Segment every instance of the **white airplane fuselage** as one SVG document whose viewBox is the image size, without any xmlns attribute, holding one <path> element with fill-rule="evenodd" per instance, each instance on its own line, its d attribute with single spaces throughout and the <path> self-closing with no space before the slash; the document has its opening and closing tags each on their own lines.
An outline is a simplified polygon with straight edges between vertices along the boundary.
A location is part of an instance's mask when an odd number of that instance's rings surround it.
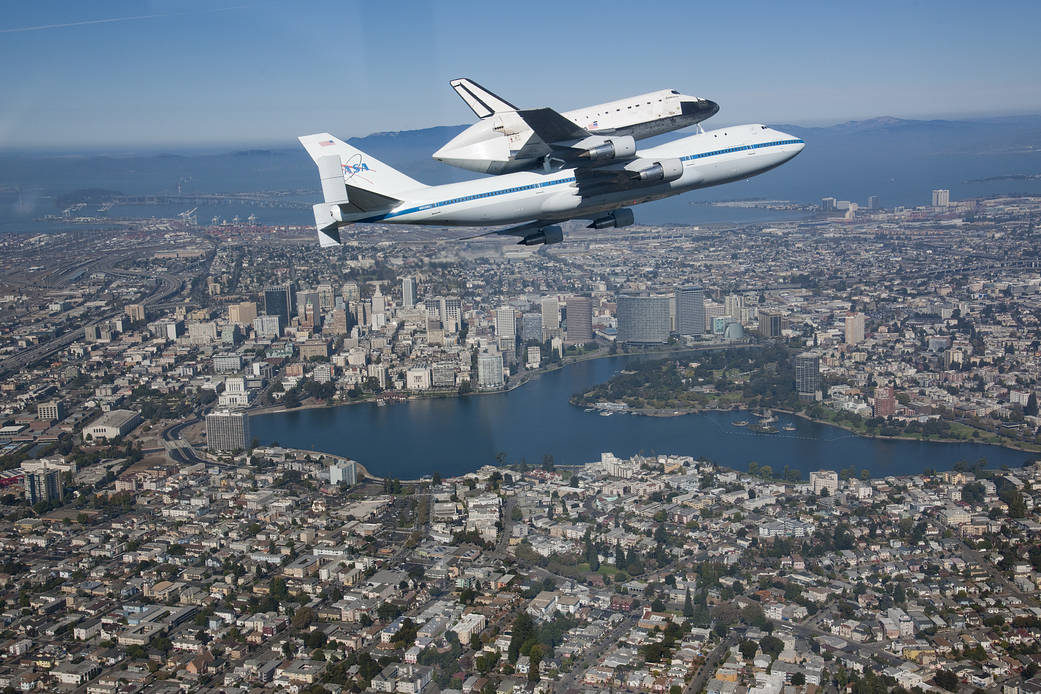
<svg viewBox="0 0 1041 694">
<path fill-rule="evenodd" d="M 668 182 L 622 184 L 601 192 L 587 193 L 581 189 L 583 169 L 530 170 L 450 184 L 406 190 L 397 195 L 401 202 L 388 211 L 366 216 L 359 215 L 348 221 L 441 226 L 482 226 L 534 221 L 549 222 L 573 219 L 593 219 L 595 214 L 672 196 L 690 190 L 718 185 L 755 176 L 781 165 L 798 154 L 805 145 L 801 139 L 762 125 L 742 125 L 701 133 L 637 152 L 636 159 L 651 162 L 668 159 L 682 161 L 682 175 Z"/>
</svg>

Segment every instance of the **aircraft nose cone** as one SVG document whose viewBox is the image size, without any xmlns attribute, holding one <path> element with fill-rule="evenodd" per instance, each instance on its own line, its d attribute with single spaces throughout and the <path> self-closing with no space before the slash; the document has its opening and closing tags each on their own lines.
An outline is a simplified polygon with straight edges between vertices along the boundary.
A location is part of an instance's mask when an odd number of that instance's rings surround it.
<svg viewBox="0 0 1041 694">
<path fill-rule="evenodd" d="M 685 100 L 681 101 L 681 112 L 683 116 L 690 116 L 695 117 L 694 122 L 700 122 L 716 114 L 719 110 L 719 105 L 714 101 L 703 99 L 696 100 Z"/>
<path fill-rule="evenodd" d="M 805 147 L 805 143 L 800 137 L 780 131 L 774 129 L 770 129 L 772 139 L 779 142 L 783 142 L 785 150 L 790 153 L 790 157 L 793 157 L 800 153 Z"/>
</svg>

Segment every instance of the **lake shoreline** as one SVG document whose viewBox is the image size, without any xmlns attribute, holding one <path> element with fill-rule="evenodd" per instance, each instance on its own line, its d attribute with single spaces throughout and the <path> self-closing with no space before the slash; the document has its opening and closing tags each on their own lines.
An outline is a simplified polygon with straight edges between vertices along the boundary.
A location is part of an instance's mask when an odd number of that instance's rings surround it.
<svg viewBox="0 0 1041 694">
<path fill-rule="evenodd" d="M 612 374 L 639 361 L 644 356 L 599 354 L 547 370 L 514 385 L 508 397 L 505 391 L 482 393 L 482 400 L 441 397 L 412 398 L 410 407 L 377 407 L 369 400 L 366 407 L 349 409 L 322 403 L 300 409 L 298 415 L 284 408 L 257 415 L 252 427 L 263 443 L 324 452 L 364 462 L 372 477 L 415 480 L 439 471 L 445 478 L 469 474 L 486 465 L 502 465 L 504 453 L 510 462 L 537 465 L 549 454 L 559 466 L 597 460 L 607 450 L 622 458 L 668 453 L 715 460 L 730 469 L 743 470 L 750 460 L 778 469 L 789 465 L 800 471 L 803 479 L 814 469 L 837 469 L 850 466 L 870 470 L 873 477 L 951 469 L 959 460 L 987 459 L 988 466 L 1017 468 L 1038 458 L 1037 453 L 973 441 L 870 437 L 844 427 L 802 416 L 798 434 L 762 437 L 732 426 L 734 420 L 746 418 L 733 408 L 696 412 L 697 417 L 676 418 L 675 410 L 664 410 L 645 417 L 601 417 L 570 404 L 571 397 L 609 379 Z"/>
<path fill-rule="evenodd" d="M 387 404 L 393 404 L 435 399 L 462 398 L 473 396 L 499 395 L 510 392 L 528 383 L 535 381 L 544 376 L 574 365 L 590 361 L 620 357 L 656 356 L 697 351 L 708 351 L 720 349 L 747 348 L 757 347 L 754 343 L 721 343 L 709 345 L 626 353 L 604 353 L 598 352 L 568 357 L 568 361 L 562 361 L 549 368 L 540 369 L 529 374 L 527 372 L 518 380 L 501 389 L 487 390 L 475 390 L 461 394 L 457 390 L 433 391 L 422 394 L 407 394 L 403 396 L 394 395 Z M 263 415 L 307 410 L 376 403 L 384 397 L 380 395 L 374 395 L 348 401 L 322 402 L 302 401 L 298 407 L 289 408 L 279 405 L 247 409 L 247 415 Z"/>
<path fill-rule="evenodd" d="M 974 443 L 1002 448 L 1013 451 L 1036 454 L 1041 458 L 1041 447 L 1032 447 L 1028 444 L 1014 442 L 998 443 L 941 437 L 924 437 L 919 434 L 910 434 L 894 436 L 864 433 L 846 424 L 815 418 L 804 413 L 780 408 L 770 408 L 773 412 L 787 414 L 811 422 L 844 430 L 865 439 L 905 441 L 916 441 L 934 443 Z M 636 409 L 624 410 L 616 413 L 660 418 L 675 417 L 711 412 L 751 412 L 755 409 L 741 404 L 728 408 L 709 407 L 696 409 L 687 408 L 658 410 Z M 775 433 L 758 431 L 765 436 L 771 436 Z M 576 408 L 584 406 L 572 403 Z"/>
</svg>

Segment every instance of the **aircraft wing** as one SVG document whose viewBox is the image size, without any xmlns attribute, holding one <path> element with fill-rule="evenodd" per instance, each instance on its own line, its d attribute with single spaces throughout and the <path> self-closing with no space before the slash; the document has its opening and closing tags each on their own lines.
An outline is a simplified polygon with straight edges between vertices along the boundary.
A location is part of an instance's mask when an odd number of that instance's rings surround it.
<svg viewBox="0 0 1041 694">
<path fill-rule="evenodd" d="M 454 240 L 460 241 L 469 240 L 495 235 L 520 236 L 526 236 L 534 231 L 551 223 L 552 222 L 537 220 L 512 227 L 491 230 L 468 236 L 460 237 Z"/>
<path fill-rule="evenodd" d="M 587 137 L 591 134 L 551 108 L 519 110 L 517 113 L 538 137 L 548 144 L 564 141 L 577 140 Z"/>
</svg>

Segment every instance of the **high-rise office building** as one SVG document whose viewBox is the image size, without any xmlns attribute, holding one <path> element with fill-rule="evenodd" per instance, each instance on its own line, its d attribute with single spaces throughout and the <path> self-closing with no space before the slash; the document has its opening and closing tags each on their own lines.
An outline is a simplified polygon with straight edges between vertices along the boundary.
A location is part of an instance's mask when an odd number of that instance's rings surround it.
<svg viewBox="0 0 1041 694">
<path fill-rule="evenodd" d="M 724 316 L 724 309 L 723 304 L 715 302 L 707 298 L 704 302 L 705 324 L 704 332 L 713 332 L 715 319 Z"/>
<path fill-rule="evenodd" d="M 334 485 L 343 484 L 347 486 L 355 486 L 357 478 L 356 464 L 354 461 L 345 460 L 333 462 L 329 466 L 330 483 Z"/>
<path fill-rule="evenodd" d="M 503 365 L 503 358 L 501 354 L 497 353 L 480 353 L 477 360 L 478 380 L 478 388 L 487 389 L 498 388 L 504 386 Z"/>
<path fill-rule="evenodd" d="M 541 312 L 530 312 L 522 314 L 521 327 L 521 338 L 523 342 L 535 341 L 536 342 L 541 342 L 543 333 L 542 316 Z"/>
<path fill-rule="evenodd" d="M 932 191 L 932 207 L 944 208 L 948 207 L 950 203 L 950 191 L 947 189 L 937 189 Z"/>
<path fill-rule="evenodd" d="M 62 501 L 64 492 L 61 471 L 50 469 L 35 469 L 24 471 L 24 482 L 25 498 L 30 505 L 50 501 Z"/>
<path fill-rule="evenodd" d="M 796 389 L 800 399 L 809 400 L 816 400 L 816 394 L 821 390 L 820 361 L 820 355 L 813 352 L 806 352 L 798 355 L 794 358 Z"/>
<path fill-rule="evenodd" d="M 267 339 L 278 338 L 281 334 L 281 329 L 282 317 L 277 315 L 262 315 L 253 320 L 253 328 L 258 338 Z"/>
<path fill-rule="evenodd" d="M 504 306 L 497 309 L 495 313 L 495 329 L 496 337 L 500 340 L 515 340 L 516 336 L 516 310 L 508 306 Z"/>
<path fill-rule="evenodd" d="M 295 313 L 295 293 L 291 284 L 285 284 L 264 289 L 264 314 L 278 316 L 282 328 L 289 324 L 291 316 Z"/>
<path fill-rule="evenodd" d="M 661 344 L 669 342 L 669 308 L 670 296 L 619 296 L 617 302 L 618 341 L 623 343 L 636 344 Z"/>
<path fill-rule="evenodd" d="M 858 344 L 865 339 L 865 317 L 863 313 L 854 313 L 852 312 L 847 314 L 845 321 L 845 343 L 852 345 Z"/>
<path fill-rule="evenodd" d="M 705 331 L 705 309 L 704 292 L 702 288 L 691 286 L 678 288 L 675 292 L 676 312 L 676 331 L 679 335 L 694 336 L 703 335 Z"/>
<path fill-rule="evenodd" d="M 334 307 L 335 297 L 331 283 L 322 283 L 317 286 L 316 290 L 318 294 L 319 302 L 319 307 L 322 311 Z"/>
<path fill-rule="evenodd" d="M 255 302 L 248 301 L 238 303 L 229 305 L 228 309 L 229 313 L 229 322 L 239 325 L 246 326 L 250 325 L 257 316 L 257 306 Z"/>
<path fill-rule="evenodd" d="M 820 209 L 824 212 L 834 211 L 836 208 L 836 198 L 832 197 L 825 197 L 821 199 Z"/>
<path fill-rule="evenodd" d="M 830 494 L 834 494 L 837 492 L 839 483 L 838 475 L 835 471 L 827 470 L 810 471 L 810 484 L 814 494 L 821 495 L 825 489 Z"/>
<path fill-rule="evenodd" d="M 871 210 L 877 210 L 881 208 L 880 201 L 880 197 L 877 195 L 873 195 L 868 197 L 867 204 L 867 208 Z"/>
<path fill-rule="evenodd" d="M 542 299 L 540 306 L 542 315 L 543 337 L 543 341 L 547 340 L 559 333 L 560 323 L 560 316 L 559 303 L 556 297 L 546 297 Z"/>
<path fill-rule="evenodd" d="M 344 284 L 341 289 L 341 296 L 346 302 L 359 301 L 361 297 L 360 288 L 357 282 L 349 281 Z"/>
<path fill-rule="evenodd" d="M 332 310 L 330 320 L 325 331 L 323 329 L 323 335 L 327 332 L 332 335 L 346 335 L 349 330 L 349 323 L 347 310 L 343 308 L 338 308 Z"/>
<path fill-rule="evenodd" d="M 125 306 L 125 312 L 131 321 L 137 323 L 146 321 L 146 312 L 144 304 L 129 304 Z"/>
<path fill-rule="evenodd" d="M 320 309 L 320 298 L 317 290 L 306 289 L 297 292 L 295 300 L 296 304 L 296 315 L 302 319 L 306 317 L 309 305 L 313 314 Z"/>
<path fill-rule="evenodd" d="M 67 411 L 63 400 L 51 400 L 53 401 L 38 403 L 38 419 L 46 422 L 63 420 L 67 415 Z"/>
<path fill-rule="evenodd" d="M 776 338 L 781 336 L 782 326 L 782 315 L 779 311 L 764 309 L 759 309 L 758 314 L 759 327 L 758 331 L 760 336 L 766 338 Z"/>
<path fill-rule="evenodd" d="M 245 412 L 226 410 L 217 410 L 206 415 L 207 446 L 210 451 L 224 451 L 247 450 L 252 442 L 248 416 Z"/>
<path fill-rule="evenodd" d="M 724 302 L 724 315 L 730 317 L 734 320 L 740 322 L 742 314 L 742 310 L 744 306 L 743 297 L 737 294 L 730 294 L 725 297 Z"/>
<path fill-rule="evenodd" d="M 446 324 L 453 323 L 457 326 L 462 325 L 462 300 L 457 297 L 443 297 L 440 301 L 440 309 L 441 323 Z"/>
<path fill-rule="evenodd" d="M 873 413 L 875 417 L 888 417 L 896 414 L 896 400 L 893 387 L 889 386 L 879 386 L 875 388 Z"/>
<path fill-rule="evenodd" d="M 414 309 L 416 302 L 416 295 L 417 285 L 414 277 L 403 277 L 402 284 L 402 305 L 404 309 L 409 310 Z"/>
<path fill-rule="evenodd" d="M 380 287 L 377 287 L 371 301 L 373 314 L 384 314 L 386 311 L 386 298 L 382 293 Z"/>
<path fill-rule="evenodd" d="M 567 342 L 574 344 L 582 344 L 593 341 L 592 322 L 592 299 L 584 296 L 571 296 L 567 298 L 566 311 Z"/>
</svg>

